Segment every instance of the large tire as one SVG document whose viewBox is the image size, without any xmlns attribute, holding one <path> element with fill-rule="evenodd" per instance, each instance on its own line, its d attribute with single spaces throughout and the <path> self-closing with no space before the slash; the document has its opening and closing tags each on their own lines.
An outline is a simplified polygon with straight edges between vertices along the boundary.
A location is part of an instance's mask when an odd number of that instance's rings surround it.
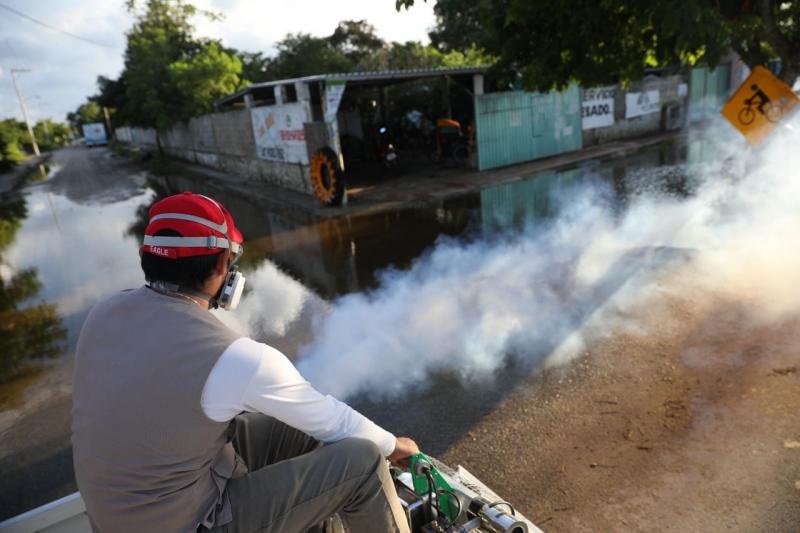
<svg viewBox="0 0 800 533">
<path fill-rule="evenodd" d="M 345 185 L 343 173 L 338 162 L 338 157 L 332 149 L 325 147 L 314 153 L 311 159 L 310 168 L 311 181 L 313 190 L 315 195 L 322 204 L 328 206 L 336 206 L 342 203 L 345 193 Z"/>
<path fill-rule="evenodd" d="M 468 162 L 469 156 L 469 150 L 466 144 L 462 143 L 456 143 L 453 147 L 453 159 L 457 165 L 464 165 Z"/>
</svg>

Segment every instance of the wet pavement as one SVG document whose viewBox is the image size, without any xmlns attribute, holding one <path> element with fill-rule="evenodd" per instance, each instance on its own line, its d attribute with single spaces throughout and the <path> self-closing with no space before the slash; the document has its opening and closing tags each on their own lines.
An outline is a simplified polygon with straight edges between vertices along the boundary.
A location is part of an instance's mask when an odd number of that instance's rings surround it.
<svg viewBox="0 0 800 533">
<path fill-rule="evenodd" d="M 246 240 L 241 266 L 249 282 L 240 313 L 220 315 L 228 324 L 281 349 L 292 358 L 312 337 L 312 324 L 338 297 L 374 290 L 387 271 L 408 269 L 442 239 L 489 240 L 529 224 L 545 224 L 560 210 L 554 198 L 568 198 L 573 189 L 592 181 L 605 190 L 608 203 L 621 212 L 630 198 L 643 193 L 682 197 L 692 194 L 693 176 L 685 162 L 699 159 L 697 148 L 675 139 L 620 156 L 609 155 L 538 173 L 529 178 L 400 208 L 320 218 L 316 214 L 266 205 L 253 197 L 189 175 L 144 172 L 141 165 L 104 149 L 69 148 L 56 152 L 51 159 L 57 170 L 44 179 L 31 180 L 3 194 L 0 204 L 0 275 L 2 281 L 4 322 L 28 326 L 11 326 L 19 362 L 4 367 L 7 384 L 0 384 L 0 472 L 4 473 L 0 498 L 0 520 L 74 491 L 68 433 L 72 355 L 82 321 L 93 304 L 118 290 L 144 283 L 138 263 L 138 248 L 146 221 L 147 208 L 155 199 L 183 190 L 210 194 L 224 203 L 236 218 Z M 420 435 L 427 452 L 439 455 L 493 409 L 532 369 L 510 363 L 500 373 L 502 386 L 486 386 L 480 395 L 445 372 L 434 380 L 437 386 L 415 392 L 412 400 L 376 402 L 355 396 L 351 403 L 398 434 Z M 626 261 L 598 289 L 607 299 L 638 267 L 639 261 Z M 591 308 L 577 311 L 577 321 L 591 314 Z M 30 359 L 40 353 L 51 357 Z M 586 302 L 599 300 L 595 293 Z"/>
</svg>

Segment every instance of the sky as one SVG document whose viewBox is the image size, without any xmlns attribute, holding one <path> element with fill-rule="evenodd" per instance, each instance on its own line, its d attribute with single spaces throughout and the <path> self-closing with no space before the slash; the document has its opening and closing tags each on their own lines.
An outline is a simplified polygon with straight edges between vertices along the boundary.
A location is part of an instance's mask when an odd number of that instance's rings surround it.
<svg viewBox="0 0 800 533">
<path fill-rule="evenodd" d="M 64 121 L 67 113 L 74 110 L 96 91 L 97 75 L 115 78 L 121 73 L 126 33 L 132 24 L 132 18 L 121 0 L 0 0 L 0 119 L 12 117 L 22 121 L 22 115 L 12 82 L 11 69 L 27 69 L 31 71 L 17 74 L 17 79 L 32 121 L 48 118 Z M 378 35 L 386 41 L 428 40 L 427 32 L 434 25 L 433 0 L 426 3 L 419 1 L 409 11 L 396 12 L 394 0 L 239 0 L 194 0 L 193 5 L 225 14 L 223 20 L 215 23 L 199 17 L 195 21 L 196 35 L 222 39 L 224 45 L 247 51 L 274 54 L 274 44 L 287 34 L 301 32 L 319 36 L 330 35 L 340 20 L 366 20 L 376 27 Z M 15 10 L 61 31 L 50 30 L 4 8 Z M 80 39 L 62 33 L 72 34 Z"/>
</svg>

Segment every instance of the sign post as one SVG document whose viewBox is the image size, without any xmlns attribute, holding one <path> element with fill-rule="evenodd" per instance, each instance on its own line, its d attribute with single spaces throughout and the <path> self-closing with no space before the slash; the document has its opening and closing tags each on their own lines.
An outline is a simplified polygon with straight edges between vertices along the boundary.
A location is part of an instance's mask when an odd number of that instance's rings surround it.
<svg viewBox="0 0 800 533">
<path fill-rule="evenodd" d="M 733 94 L 723 107 L 721 113 L 734 127 L 742 133 L 751 145 L 756 146 L 762 143 L 766 138 L 789 113 L 799 101 L 791 88 L 773 75 L 768 69 L 757 65 L 748 77 Z"/>
</svg>

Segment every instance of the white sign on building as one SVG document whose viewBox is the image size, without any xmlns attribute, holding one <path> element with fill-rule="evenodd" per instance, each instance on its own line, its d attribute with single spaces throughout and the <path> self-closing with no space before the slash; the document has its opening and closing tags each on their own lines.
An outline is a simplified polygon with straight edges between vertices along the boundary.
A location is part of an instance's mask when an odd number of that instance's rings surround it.
<svg viewBox="0 0 800 533">
<path fill-rule="evenodd" d="M 657 90 L 648 91 L 633 93 L 626 93 L 625 98 L 626 109 L 625 116 L 626 119 L 645 115 L 658 112 L 660 111 L 660 92 Z"/>
<path fill-rule="evenodd" d="M 336 119 L 337 114 L 346 86 L 346 82 L 342 80 L 326 80 L 325 95 L 325 121 L 330 122 Z"/>
<path fill-rule="evenodd" d="M 309 164 L 304 128 L 303 124 L 309 121 L 305 105 L 301 103 L 290 103 L 279 105 L 256 107 L 251 110 L 251 114 L 257 154 L 259 158 L 279 162 Z"/>
<path fill-rule="evenodd" d="M 584 89 L 581 113 L 582 111 L 582 129 L 584 130 L 612 126 L 614 123 L 614 100 L 616 89 L 614 86 L 607 87 Z"/>
</svg>

